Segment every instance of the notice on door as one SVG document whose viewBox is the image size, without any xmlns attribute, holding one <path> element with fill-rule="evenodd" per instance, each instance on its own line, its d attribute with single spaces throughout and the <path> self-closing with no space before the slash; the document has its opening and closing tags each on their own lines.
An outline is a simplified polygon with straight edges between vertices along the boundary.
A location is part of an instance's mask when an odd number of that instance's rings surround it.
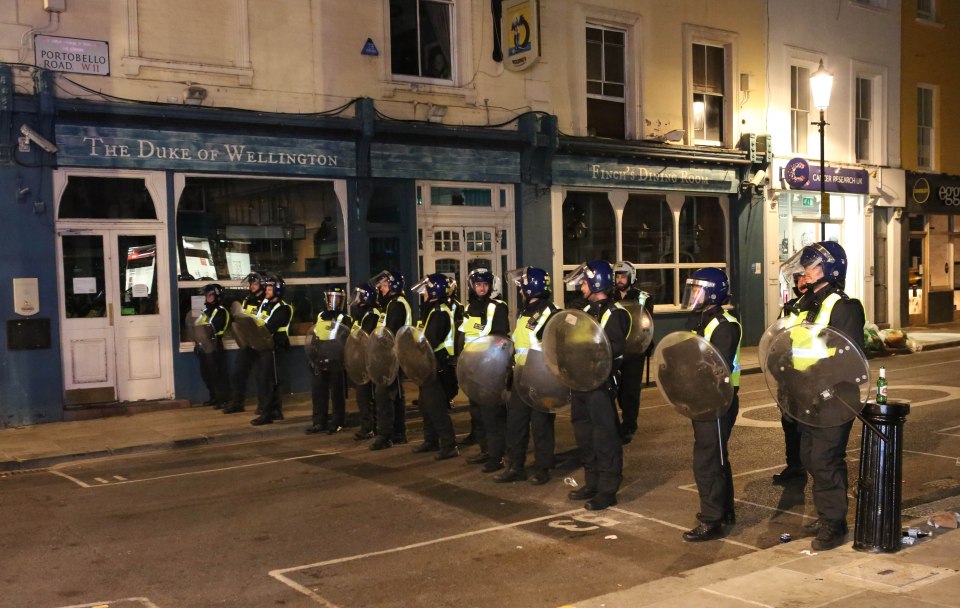
<svg viewBox="0 0 960 608">
<path fill-rule="evenodd" d="M 75 295 L 80 294 L 93 294 L 97 293 L 96 284 L 96 277 L 73 277 L 73 292 Z"/>
</svg>

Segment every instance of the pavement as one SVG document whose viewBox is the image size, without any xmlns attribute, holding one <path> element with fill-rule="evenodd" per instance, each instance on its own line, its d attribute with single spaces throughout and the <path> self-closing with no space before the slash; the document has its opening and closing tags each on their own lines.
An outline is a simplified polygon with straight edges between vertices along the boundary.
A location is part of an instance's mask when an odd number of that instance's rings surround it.
<svg viewBox="0 0 960 608">
<path fill-rule="evenodd" d="M 854 551 L 850 544 L 819 555 L 810 551 L 810 539 L 799 539 L 775 547 L 717 563 L 576 604 L 577 608 L 633 606 L 789 606 L 799 608 L 807 606 L 900 606 L 960 606 L 960 533 L 948 534 L 925 525 L 925 513 L 904 513 L 904 525 L 918 523 L 933 534 L 894 554 L 877 554 Z M 70 461 L 214 444 L 249 441 L 301 434 L 310 422 L 311 406 L 308 394 L 294 394 L 284 401 L 285 420 L 271 425 L 251 427 L 252 406 L 244 413 L 228 415 L 204 406 L 142 413 L 132 415 L 0 429 L 0 476 L 40 470 Z M 926 350 L 960 346 L 960 323 L 904 329 L 908 335 Z M 745 347 L 741 354 L 743 374 L 760 373 L 756 347 Z M 938 505 L 947 511 L 960 510 L 960 496 L 951 504 Z M 467 408 L 462 394 L 455 403 L 457 411 Z M 409 385 L 407 400 L 416 399 L 416 386 Z M 348 413 L 357 409 L 348 399 Z"/>
</svg>

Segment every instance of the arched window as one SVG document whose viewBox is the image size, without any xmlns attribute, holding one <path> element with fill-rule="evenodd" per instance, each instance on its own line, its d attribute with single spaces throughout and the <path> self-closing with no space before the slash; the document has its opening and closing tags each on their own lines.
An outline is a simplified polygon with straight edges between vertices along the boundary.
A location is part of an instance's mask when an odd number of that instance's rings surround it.
<svg viewBox="0 0 960 608">
<path fill-rule="evenodd" d="M 143 178 L 126 178 L 70 175 L 59 205 L 58 219 L 123 219 L 156 220 L 157 216 L 153 201 Z"/>
</svg>

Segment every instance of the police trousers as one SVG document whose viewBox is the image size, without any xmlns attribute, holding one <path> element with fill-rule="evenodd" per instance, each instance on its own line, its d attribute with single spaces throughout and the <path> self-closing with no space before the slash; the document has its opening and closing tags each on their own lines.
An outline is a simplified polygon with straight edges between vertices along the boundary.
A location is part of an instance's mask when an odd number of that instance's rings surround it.
<svg viewBox="0 0 960 608">
<path fill-rule="evenodd" d="M 209 394 L 210 401 L 223 404 L 230 402 L 229 376 L 227 372 L 225 356 L 221 340 L 217 339 L 217 349 L 211 353 L 205 353 L 198 349 L 197 354 L 200 364 L 201 375 Z"/>
<path fill-rule="evenodd" d="M 533 409 L 521 400 L 517 391 L 513 391 L 506 407 L 506 449 L 507 465 L 512 468 L 524 469 L 531 432 L 533 436 L 534 446 L 534 468 L 548 470 L 554 467 L 555 434 L 555 414 Z M 488 449 L 490 449 L 490 439 L 488 434 Z"/>
<path fill-rule="evenodd" d="M 344 426 L 345 414 L 344 371 L 341 369 L 315 370 L 312 380 L 312 424 L 327 427 L 329 421 L 332 429 Z M 332 421 L 329 420 L 328 406 L 332 401 Z"/>
<path fill-rule="evenodd" d="M 846 521 L 848 506 L 848 475 L 846 459 L 846 450 L 853 422 L 852 420 L 843 425 L 834 427 L 820 428 L 798 423 L 801 435 L 800 450 L 801 461 L 813 479 L 813 500 L 819 516 L 822 520 L 837 521 Z"/>
<path fill-rule="evenodd" d="M 262 351 L 258 352 L 257 368 L 258 398 L 257 414 L 275 419 L 282 417 L 282 395 L 287 389 L 286 375 L 287 369 L 286 361 L 288 349 L 279 348 L 271 351 Z"/>
<path fill-rule="evenodd" d="M 376 414 L 372 382 L 366 382 L 368 383 L 356 385 L 356 398 L 360 420 L 360 429 L 362 433 L 368 433 L 376 431 Z"/>
<path fill-rule="evenodd" d="M 397 439 L 406 437 L 405 407 L 399 377 L 394 382 L 386 385 L 375 385 L 374 396 L 376 407 L 376 434 L 383 437 Z"/>
<path fill-rule="evenodd" d="M 234 364 L 231 386 L 232 386 L 232 404 L 237 407 L 243 407 L 246 394 L 246 389 L 248 381 L 253 374 L 251 373 L 259 360 L 259 352 L 251 348 L 243 348 L 238 351 Z"/>
<path fill-rule="evenodd" d="M 602 496 L 615 496 L 622 482 L 623 458 L 622 442 L 618 430 L 618 418 L 615 405 L 608 389 L 609 384 L 605 383 L 598 388 L 591 391 L 572 391 L 571 421 L 584 470 L 585 488 L 592 489 Z"/>
<path fill-rule="evenodd" d="M 449 402 L 447 398 L 447 391 L 441 381 L 436 375 L 421 386 L 418 401 L 418 405 L 423 418 L 423 429 L 424 443 L 438 445 L 442 448 L 450 447 L 456 445 L 456 437 L 449 410 Z"/>
<path fill-rule="evenodd" d="M 700 521 L 710 524 L 720 522 L 725 513 L 734 511 L 734 492 L 732 472 L 728 454 L 728 441 L 739 411 L 739 400 L 736 392 L 729 410 L 720 418 L 708 421 L 692 421 L 694 436 L 693 459 L 693 471 L 700 500 Z"/>
<path fill-rule="evenodd" d="M 642 380 L 645 357 L 624 358 L 620 367 L 620 385 L 618 391 L 618 402 L 621 412 L 621 422 L 620 431 L 622 435 L 632 434 L 636 433 L 638 427 L 637 423 L 639 411 Z"/>
<path fill-rule="evenodd" d="M 475 406 L 482 424 L 471 430 L 476 436 L 482 452 L 486 452 L 493 462 L 498 462 L 503 458 L 506 452 L 507 415 L 507 408 L 502 402 L 492 406 L 480 405 L 470 401 L 471 420 Z M 526 423 L 516 422 L 522 426 Z M 522 451 L 526 452 L 526 444 Z"/>
</svg>

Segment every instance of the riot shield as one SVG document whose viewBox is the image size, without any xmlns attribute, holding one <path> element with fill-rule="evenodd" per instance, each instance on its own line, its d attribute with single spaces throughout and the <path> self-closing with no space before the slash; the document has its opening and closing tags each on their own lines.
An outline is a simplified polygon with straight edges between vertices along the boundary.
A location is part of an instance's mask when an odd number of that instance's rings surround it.
<svg viewBox="0 0 960 608">
<path fill-rule="evenodd" d="M 472 401 L 482 406 L 495 406 L 502 403 L 502 394 L 505 389 L 514 355 L 514 346 L 510 337 L 487 335 L 466 344 L 459 357 L 457 368 L 457 376 L 460 387 Z"/>
<path fill-rule="evenodd" d="M 397 379 L 399 364 L 396 345 L 393 333 L 387 327 L 377 327 L 368 337 L 366 341 L 366 351 L 365 355 L 367 375 L 372 382 L 377 385 L 389 385 Z"/>
<path fill-rule="evenodd" d="M 630 356 L 636 356 L 643 355 L 648 349 L 653 340 L 654 334 L 654 324 L 653 319 L 649 312 L 637 302 L 619 302 L 630 314 L 632 321 L 631 329 L 626 341 L 624 354 Z"/>
<path fill-rule="evenodd" d="M 410 326 L 402 326 L 398 332 L 396 338 L 396 350 L 400 365 L 406 376 L 420 387 L 435 377 L 437 363 L 433 352 L 433 348 L 423 333 L 421 329 Z"/>
<path fill-rule="evenodd" d="M 653 363 L 658 387 L 661 393 L 677 412 L 694 421 L 713 421 L 726 413 L 732 403 L 734 390 L 731 380 L 731 368 L 716 347 L 702 337 L 692 332 L 673 332 L 661 340 L 653 356 Z"/>
<path fill-rule="evenodd" d="M 831 427 L 843 425 L 857 416 L 870 393 L 869 368 L 864 354 L 847 336 L 832 328 L 814 324 L 803 323 L 780 331 L 769 340 L 764 373 L 768 386 L 783 413 L 790 418 L 814 427 Z"/>
<path fill-rule="evenodd" d="M 758 354 L 759 364 L 762 372 L 766 369 L 766 363 L 770 345 L 772 338 L 788 326 L 791 321 L 787 318 L 779 318 L 767 328 L 761 337 L 758 346 Z"/>
<path fill-rule="evenodd" d="M 592 391 L 608 379 L 612 366 L 612 352 L 608 338 L 599 323 L 587 313 L 577 309 L 568 309 L 553 313 L 544 328 L 542 348 L 547 367 L 562 384 L 573 390 L 580 391 Z"/>
<path fill-rule="evenodd" d="M 268 351 L 274 349 L 273 337 L 264 326 L 258 325 L 254 316 L 245 313 L 241 313 L 234 316 L 232 320 L 231 326 L 239 344 L 243 347 L 250 348 L 259 351 Z"/>
<path fill-rule="evenodd" d="M 346 370 L 348 375 L 353 382 L 361 386 L 371 381 L 367 371 L 366 360 L 367 342 L 369 337 L 366 332 L 358 328 L 354 328 L 349 335 L 344 346 L 344 361 Z"/>
<path fill-rule="evenodd" d="M 325 340 L 319 339 L 312 329 L 308 334 L 312 338 L 305 343 L 304 352 L 309 361 L 317 368 L 323 370 L 337 370 L 343 368 L 345 359 L 345 345 L 349 335 L 349 327 L 335 320 L 331 321 L 322 321 L 318 322 L 328 324 L 330 338 Z"/>
<path fill-rule="evenodd" d="M 536 410 L 553 413 L 563 409 L 571 404 L 571 393 L 569 388 L 563 384 L 559 380 L 548 368 L 543 351 L 530 349 L 527 354 L 525 362 L 522 366 L 517 366 L 514 372 L 513 389 L 524 403 Z"/>
<path fill-rule="evenodd" d="M 210 354 L 216 352 L 217 347 L 215 334 L 213 328 L 210 324 L 192 325 L 193 338 L 197 346 L 203 353 Z"/>
</svg>

